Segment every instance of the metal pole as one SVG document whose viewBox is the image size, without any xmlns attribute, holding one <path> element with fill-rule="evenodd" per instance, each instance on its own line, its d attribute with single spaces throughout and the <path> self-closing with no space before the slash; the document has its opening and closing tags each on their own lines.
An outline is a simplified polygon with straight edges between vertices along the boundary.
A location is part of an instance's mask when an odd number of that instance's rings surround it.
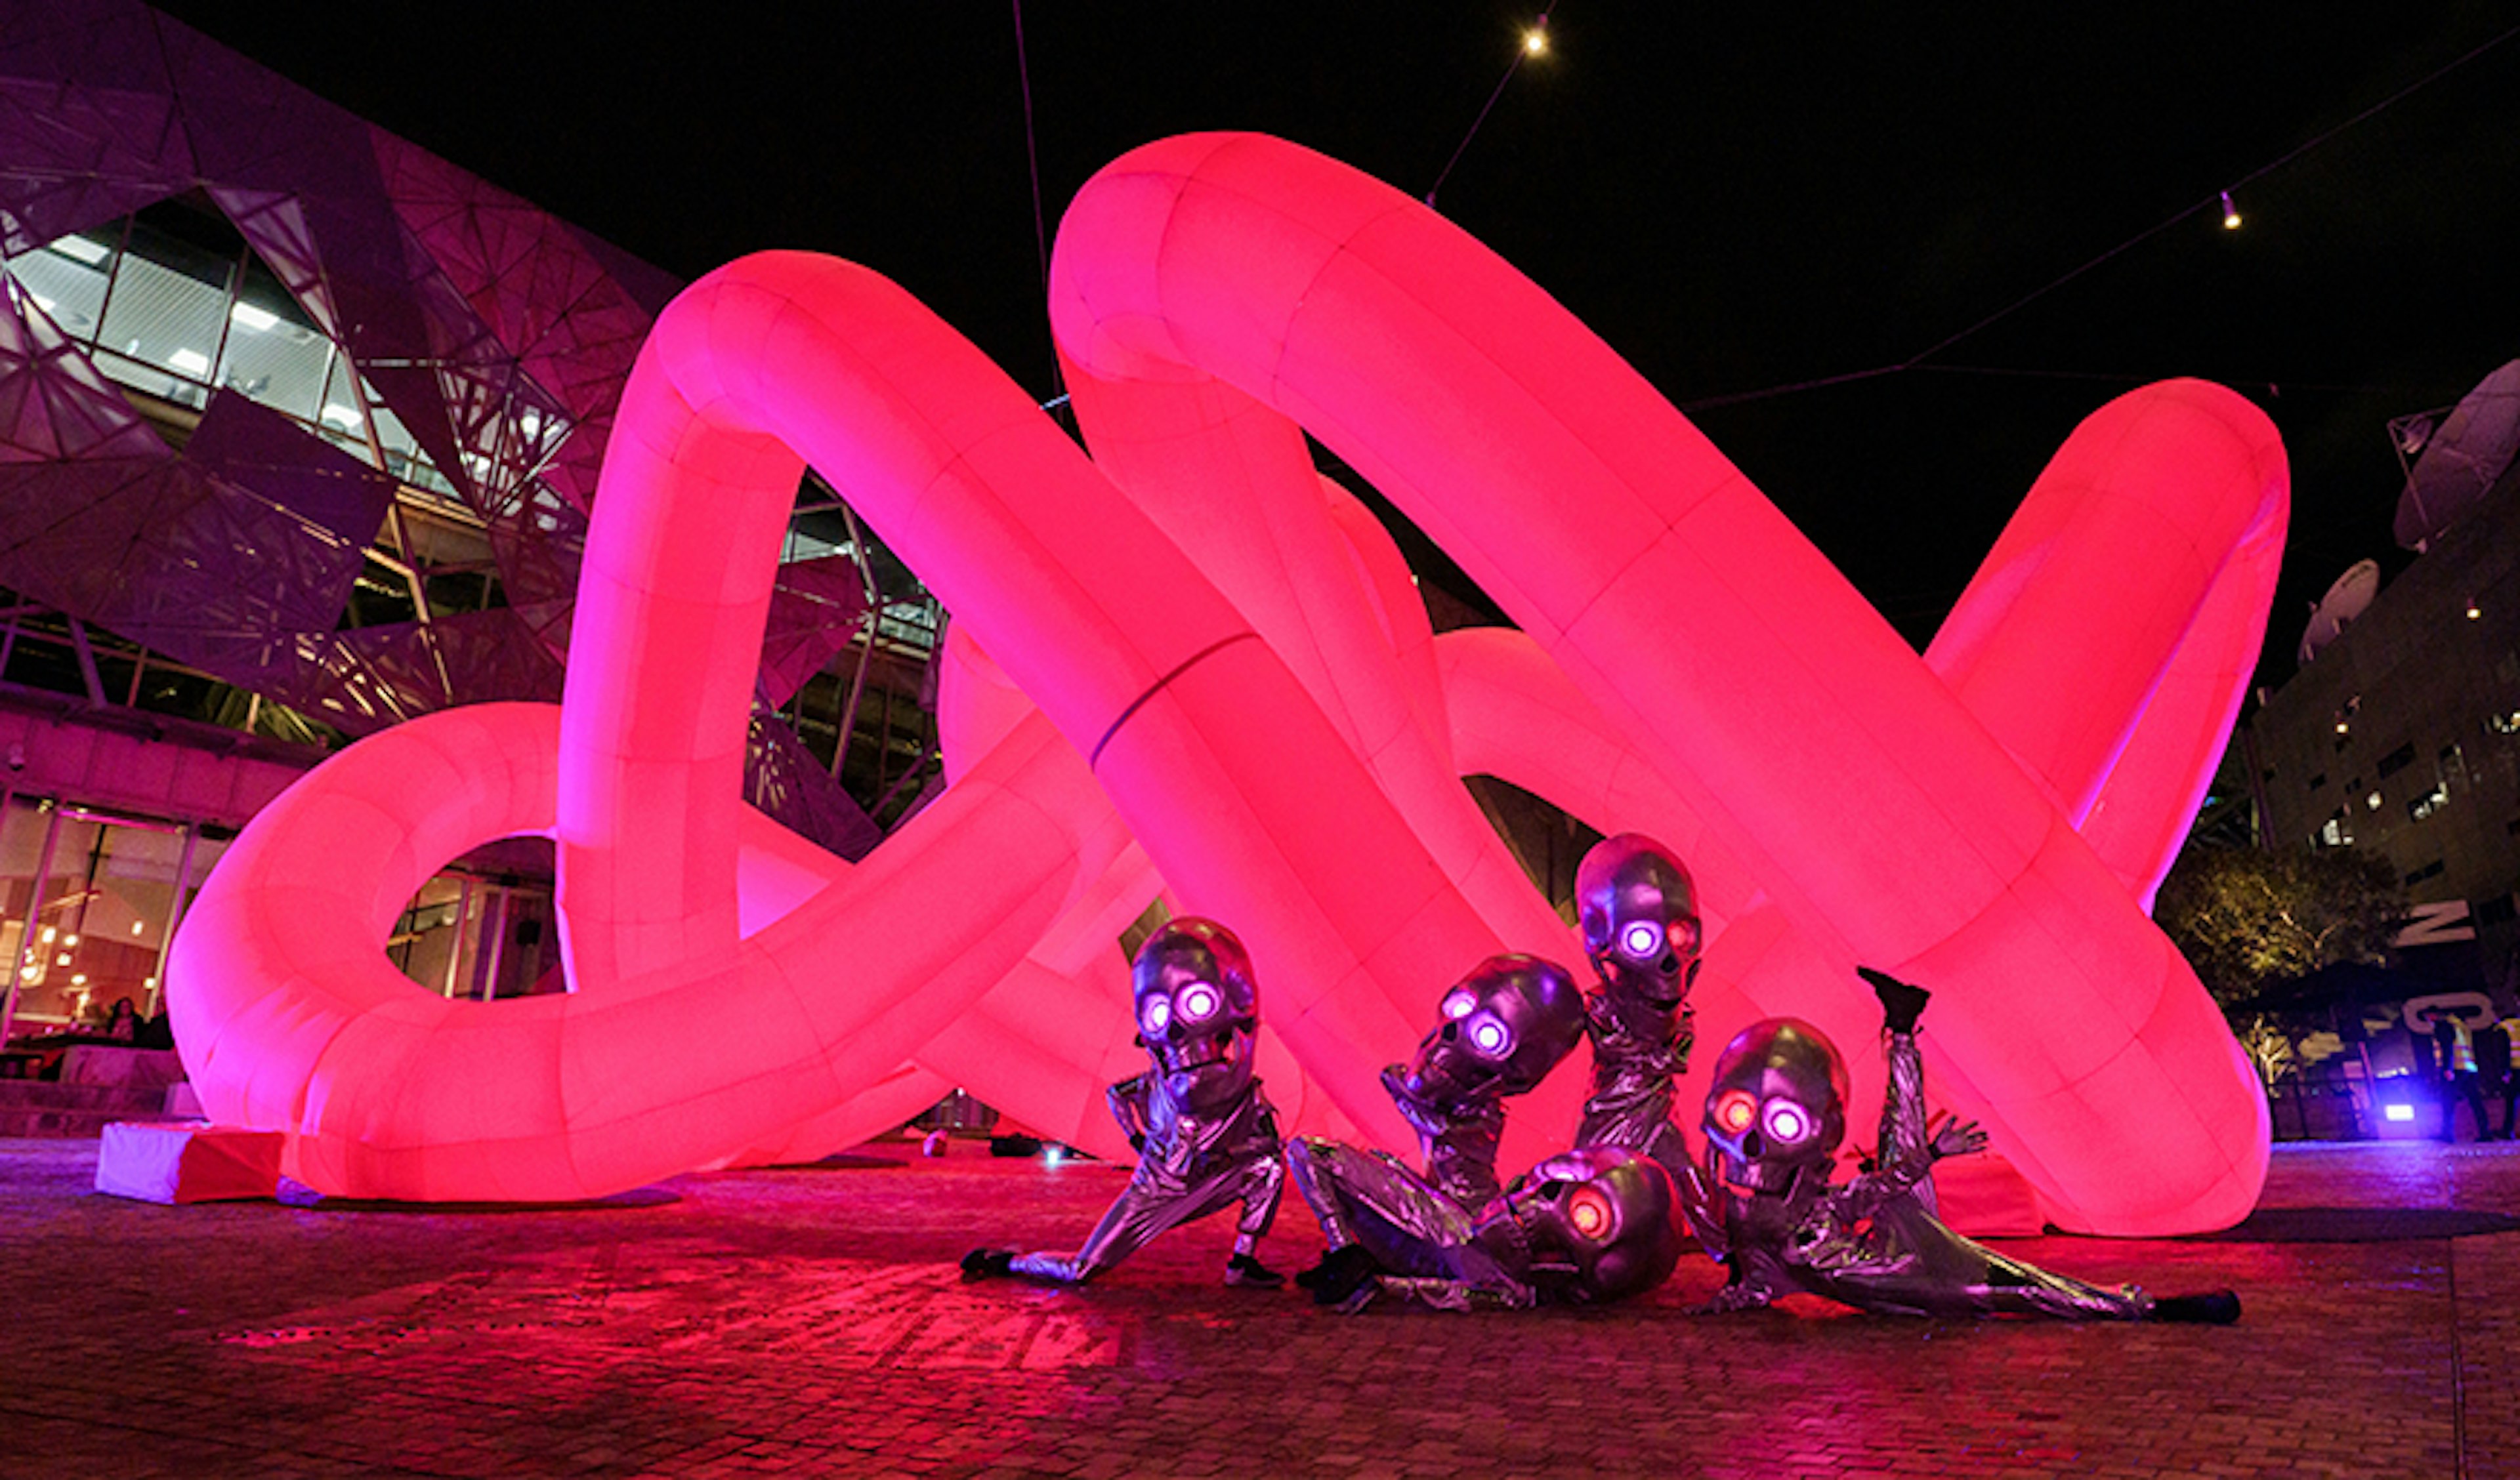
<svg viewBox="0 0 2520 1480">
<path fill-rule="evenodd" d="M 861 619 L 861 652 L 843 709 L 839 718 L 833 760 L 830 773 L 835 780 L 840 777 L 853 738 L 854 728 L 861 705 L 878 632 L 879 607 L 870 606 Z"/>
<path fill-rule="evenodd" d="M 482 975 L 478 996 L 480 1002 L 490 1002 L 496 998 L 509 919 L 509 906 L 512 890 L 505 886 L 492 886 L 493 897 L 490 904 L 486 932 L 489 940 L 489 958 Z"/>
<path fill-rule="evenodd" d="M 442 997 L 451 1000 L 455 995 L 467 936 L 465 932 L 472 903 L 472 878 L 467 875 L 460 876 L 461 885 L 457 914 L 452 922 L 448 956 L 443 974 Z"/>
<path fill-rule="evenodd" d="M 147 1016 L 158 1016 L 163 992 L 166 965 L 173 936 L 184 916 L 188 902 L 186 898 L 199 836 L 197 829 L 189 824 L 180 829 L 183 839 L 169 911 L 157 960 L 154 980 L 156 984 L 150 990 Z"/>
<path fill-rule="evenodd" d="M 9 968 L 5 993 L 0 993 L 0 1046 L 5 1046 L 10 1036 L 21 984 L 32 950 L 36 947 L 39 921 L 56 849 L 62 818 L 59 809 L 49 802 L 42 806 L 48 815 L 47 832 L 40 854 L 19 950 Z"/>
</svg>

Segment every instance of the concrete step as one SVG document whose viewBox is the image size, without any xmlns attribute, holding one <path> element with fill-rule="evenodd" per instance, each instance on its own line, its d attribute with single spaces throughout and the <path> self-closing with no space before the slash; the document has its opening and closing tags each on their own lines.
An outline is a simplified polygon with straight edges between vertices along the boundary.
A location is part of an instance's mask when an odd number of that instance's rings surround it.
<svg viewBox="0 0 2520 1480">
<path fill-rule="evenodd" d="M 38 1080 L 0 1079 L 0 1112 L 19 1110 L 101 1111 L 135 1118 L 156 1114 L 165 1102 L 165 1086 L 139 1087 L 124 1085 L 71 1084 Z"/>
<path fill-rule="evenodd" d="M 71 1108 L 29 1106 L 0 1106 L 0 1139 L 100 1139 L 107 1124 L 124 1121 L 164 1121 L 184 1118 L 167 1115 L 154 1106 L 143 1112 L 119 1109 Z"/>
<path fill-rule="evenodd" d="M 0 1080 L 0 1137 L 58 1139 L 97 1139 L 106 1125 L 117 1121 L 159 1121 L 189 1117 L 168 1114 L 169 1087 L 139 1087 L 123 1085 L 68 1084 L 32 1080 Z"/>
</svg>

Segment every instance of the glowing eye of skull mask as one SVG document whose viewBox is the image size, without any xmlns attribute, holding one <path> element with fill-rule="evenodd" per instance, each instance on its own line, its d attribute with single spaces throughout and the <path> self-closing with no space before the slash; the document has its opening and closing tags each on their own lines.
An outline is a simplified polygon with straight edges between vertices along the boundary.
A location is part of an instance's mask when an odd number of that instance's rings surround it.
<svg viewBox="0 0 2520 1480">
<path fill-rule="evenodd" d="M 1703 1127 L 1710 1148 L 1722 1157 L 1725 1177 L 1736 1186 L 1772 1192 L 1785 1192 L 1806 1171 L 1825 1181 L 1829 1162 L 1844 1135 L 1846 1076 L 1842 1058 L 1816 1027 L 1793 1019 L 1770 1018 L 1750 1025 L 1732 1041 L 1718 1060 L 1704 1108 Z"/>
<path fill-rule="evenodd" d="M 1587 953 L 1613 999 L 1653 1010 L 1670 1011 L 1685 999 L 1697 965 L 1701 930 L 1693 883 L 1684 863 L 1659 844 L 1640 834 L 1620 834 L 1597 844 L 1579 865 L 1576 890 L 1579 924 Z"/>
<path fill-rule="evenodd" d="M 1667 1276 L 1678 1260 L 1682 1235 L 1672 1182 L 1660 1166 L 1631 1149 L 1588 1145 L 1554 1156 L 1531 1169 L 1524 1188 L 1509 1199 L 1533 1258 L 1555 1269 L 1561 1297 L 1584 1301 L 1611 1300 L 1647 1290 Z"/>
<path fill-rule="evenodd" d="M 1564 970 L 1538 958 L 1501 955 L 1483 963 L 1446 992 L 1438 1003 L 1439 1021 L 1420 1044 L 1417 1056 L 1398 1077 L 1407 1095 L 1428 1105 L 1458 1108 L 1477 1099 L 1527 1092 L 1582 1039 L 1585 1018 L 1582 995 Z"/>
</svg>

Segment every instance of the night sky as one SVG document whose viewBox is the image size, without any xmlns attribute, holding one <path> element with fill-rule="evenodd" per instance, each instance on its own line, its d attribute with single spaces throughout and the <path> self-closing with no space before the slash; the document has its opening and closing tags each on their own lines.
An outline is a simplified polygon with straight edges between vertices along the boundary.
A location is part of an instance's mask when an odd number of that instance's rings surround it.
<svg viewBox="0 0 2520 1480">
<path fill-rule="evenodd" d="M 2210 17 L 2132 7 L 1765 7 L 1560 0 L 1551 55 L 1521 67 L 1441 189 L 1439 207 L 1562 300 L 1669 396 L 1692 416 L 1913 643 L 1924 643 L 2047 459 L 2079 419 L 2126 387 L 2176 374 L 2217 379 L 2253 397 L 2280 426 L 2293 460 L 2294 522 L 2261 682 L 2288 677 L 2308 603 L 2359 558 L 2402 567 L 2389 531 L 2401 476 L 2386 420 L 2448 405 L 2520 347 L 2520 38 L 2507 40 L 2267 173 L 2257 172 L 2513 28 L 2506 7 L 2212 7 Z M 758 247 L 806 247 L 856 259 L 894 277 L 1043 396 L 1052 384 L 1012 5 L 914 0 L 784 6 L 312 5 L 261 1 L 161 8 L 308 88 L 686 278 Z M 1048 228 L 1090 173 L 1131 146 L 1182 130 L 1259 129 L 1317 148 L 1418 195 L 1431 186 L 1504 73 L 1537 4 L 1032 3 L 1022 10 Z M 1943 342 L 2167 220 L 2170 225 L 1982 330 Z M 1723 399 L 1913 361 L 1919 367 L 1832 386 Z M 2229 187 L 2245 224 L 2226 232 L 2216 193 Z"/>
</svg>

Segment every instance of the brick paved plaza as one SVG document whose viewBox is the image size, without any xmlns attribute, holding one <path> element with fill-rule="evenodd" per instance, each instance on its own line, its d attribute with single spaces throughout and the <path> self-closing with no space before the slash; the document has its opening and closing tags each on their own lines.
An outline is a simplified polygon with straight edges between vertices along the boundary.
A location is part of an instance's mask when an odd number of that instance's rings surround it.
<svg viewBox="0 0 2520 1480">
<path fill-rule="evenodd" d="M 2230 1284 L 2246 1303 L 2237 1327 L 1949 1323 L 1852 1317 L 1798 1299 L 1781 1311 L 1714 1320 L 1685 1315 L 1721 1278 L 1700 1258 L 1649 1302 L 1599 1313 L 1321 1315 L 1291 1289 L 1262 1293 L 1218 1284 L 1231 1228 L 1221 1219 L 1166 1238 L 1089 1292 L 960 1282 L 953 1261 L 973 1243 L 1072 1244 L 1123 1177 L 1106 1165 L 994 1161 L 968 1144 L 944 1161 L 913 1162 L 904 1146 L 813 1169 L 692 1176 L 596 1207 L 528 1211 L 137 1204 L 89 1193 L 96 1142 L 0 1141 L 0 1475 L 11 1477 L 659 1475 L 1449 1475 L 2489 1476 L 2520 1474 L 2520 1232 L 2455 1233 L 2520 1210 L 2520 1153 L 2508 1146 L 2367 1145 L 2278 1149 L 2266 1198 L 2243 1238 L 2188 1241 L 2023 1240 L 2005 1246 L 2061 1272 L 2166 1292 Z M 1265 1254 L 1289 1271 L 1316 1257 L 1319 1238 L 1291 1196 Z"/>
</svg>

